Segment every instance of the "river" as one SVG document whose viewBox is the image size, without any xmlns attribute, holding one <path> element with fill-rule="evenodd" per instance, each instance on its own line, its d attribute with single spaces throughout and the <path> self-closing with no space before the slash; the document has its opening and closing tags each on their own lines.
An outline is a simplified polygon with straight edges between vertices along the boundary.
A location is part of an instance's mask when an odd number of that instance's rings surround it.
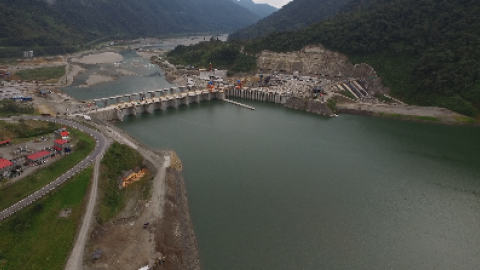
<svg viewBox="0 0 480 270">
<path fill-rule="evenodd" d="M 460 126 L 448 126 L 360 116 L 342 115 L 334 119 L 285 108 L 279 105 L 246 100 L 241 101 L 257 108 L 254 112 L 218 100 L 150 113 L 127 117 L 117 125 L 153 149 L 174 149 L 182 159 L 191 214 L 199 247 L 201 263 L 203 270 L 268 269 L 478 269 L 480 265 L 480 195 L 480 158 L 480 128 Z M 116 95 L 117 91 L 131 91 L 111 87 L 103 96 Z"/>
</svg>

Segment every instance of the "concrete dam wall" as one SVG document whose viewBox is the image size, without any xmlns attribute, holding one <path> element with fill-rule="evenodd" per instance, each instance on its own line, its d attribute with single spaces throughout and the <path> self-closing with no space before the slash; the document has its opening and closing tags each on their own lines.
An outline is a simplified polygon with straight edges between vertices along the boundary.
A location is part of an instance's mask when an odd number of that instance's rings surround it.
<svg viewBox="0 0 480 270">
<path fill-rule="evenodd" d="M 153 91 L 147 92 L 152 96 L 146 99 L 146 95 L 142 93 L 138 93 L 127 95 L 131 99 L 127 102 L 123 102 L 123 97 L 116 97 L 104 98 L 99 100 L 95 100 L 95 103 L 105 106 L 89 113 L 92 116 L 104 121 L 123 121 L 123 117 L 127 115 L 135 115 L 145 113 L 152 113 L 156 110 L 165 110 L 168 108 L 176 108 L 181 105 L 187 105 L 191 103 L 199 103 L 202 101 L 208 101 L 212 99 L 216 99 L 223 100 L 225 97 L 223 91 L 212 90 L 214 91 L 202 90 L 204 91 L 193 91 L 176 93 L 168 95 L 155 96 Z M 117 103 L 109 104 L 110 100 L 117 100 Z M 138 94 L 139 98 L 138 101 L 133 97 Z"/>
<path fill-rule="evenodd" d="M 332 113 L 325 103 L 320 102 L 310 99 L 295 97 L 293 92 L 274 90 L 267 88 L 250 88 L 246 87 L 240 89 L 230 86 L 219 90 L 195 90 L 191 91 L 186 87 L 174 88 L 167 90 L 150 91 L 146 93 L 134 93 L 123 96 L 119 96 L 99 99 L 95 100 L 95 104 L 105 106 L 89 113 L 91 116 L 104 121 L 123 121 L 123 117 L 127 115 L 135 115 L 145 113 L 152 113 L 156 110 L 165 110 L 168 108 L 176 108 L 182 105 L 188 105 L 192 103 L 199 103 L 203 101 L 208 101 L 213 99 L 224 100 L 229 97 L 235 97 L 282 104 L 289 108 L 298 109 L 318 114 L 331 115 Z M 124 102 L 125 98 L 127 98 L 128 102 Z M 113 101 L 113 105 L 109 103 Z"/>
</svg>

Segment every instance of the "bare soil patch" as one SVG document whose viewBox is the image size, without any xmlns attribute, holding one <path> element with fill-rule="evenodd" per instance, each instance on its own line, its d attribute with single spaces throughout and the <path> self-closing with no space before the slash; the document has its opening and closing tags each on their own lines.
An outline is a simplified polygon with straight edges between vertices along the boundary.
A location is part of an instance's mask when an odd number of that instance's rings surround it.
<svg viewBox="0 0 480 270">
<path fill-rule="evenodd" d="M 132 193 L 124 209 L 113 221 L 101 226 L 97 226 L 90 236 L 90 242 L 86 249 L 84 260 L 86 270 L 115 269 L 139 269 L 144 266 L 149 265 L 153 269 L 183 270 L 188 269 L 200 269 L 197 248 L 192 224 L 189 215 L 185 188 L 181 171 L 182 165 L 176 155 L 172 154 L 171 163 L 166 156 L 168 168 L 160 168 L 153 182 L 153 191 L 149 200 L 141 200 L 141 190 L 136 194 Z M 99 250 L 103 251 L 100 259 L 92 259 L 92 255 Z M 165 262 L 161 265 L 155 265 L 156 260 L 165 256 Z M 163 183 L 155 182 L 163 179 Z M 148 227 L 144 225 L 148 222 Z"/>
</svg>

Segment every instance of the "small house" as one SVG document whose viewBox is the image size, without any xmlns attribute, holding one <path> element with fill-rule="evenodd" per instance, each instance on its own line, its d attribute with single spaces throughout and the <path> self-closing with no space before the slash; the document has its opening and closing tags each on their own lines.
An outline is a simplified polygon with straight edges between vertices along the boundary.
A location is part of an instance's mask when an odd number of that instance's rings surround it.
<svg viewBox="0 0 480 270">
<path fill-rule="evenodd" d="M 0 146 L 7 146 L 11 144 L 11 139 L 8 139 L 0 142 Z"/>
<path fill-rule="evenodd" d="M 0 159 L 0 176 L 4 175 L 8 175 L 12 169 L 13 169 L 14 165 L 12 162 L 6 159 Z"/>
<path fill-rule="evenodd" d="M 67 131 L 62 131 L 61 133 L 60 131 L 59 137 L 64 140 L 67 140 L 69 137 L 69 132 Z"/>
<path fill-rule="evenodd" d="M 65 139 L 57 139 L 54 141 L 54 145 L 53 147 L 59 154 L 70 153 L 71 151 L 71 144 Z"/>
</svg>

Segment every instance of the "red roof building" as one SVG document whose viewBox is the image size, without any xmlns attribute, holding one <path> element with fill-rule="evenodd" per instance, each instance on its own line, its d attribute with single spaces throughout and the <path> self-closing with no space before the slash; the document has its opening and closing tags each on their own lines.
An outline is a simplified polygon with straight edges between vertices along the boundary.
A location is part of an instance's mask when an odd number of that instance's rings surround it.
<svg viewBox="0 0 480 270">
<path fill-rule="evenodd" d="M 67 137 L 69 136 L 69 132 L 68 131 L 64 131 L 60 133 L 60 134 L 62 138 Z"/>
<path fill-rule="evenodd" d="M 5 159 L 0 159 L 0 169 L 6 168 L 11 166 L 14 164 L 10 161 Z"/>
<path fill-rule="evenodd" d="M 43 150 L 45 151 L 41 151 L 34 154 L 28 155 L 27 158 L 28 159 L 31 161 L 36 161 L 46 157 L 51 156 L 51 153 L 49 151 Z"/>
<path fill-rule="evenodd" d="M 9 139 L 7 140 L 2 141 L 1 140 L 0 145 L 8 144 L 11 143 L 11 139 Z"/>
<path fill-rule="evenodd" d="M 54 142 L 53 148 L 59 152 L 61 154 L 65 153 L 69 153 L 71 150 L 71 145 L 67 140 L 63 139 L 56 139 Z"/>
<path fill-rule="evenodd" d="M 68 141 L 64 139 L 56 139 L 54 142 L 54 143 L 59 145 L 63 145 L 68 143 Z"/>
</svg>

